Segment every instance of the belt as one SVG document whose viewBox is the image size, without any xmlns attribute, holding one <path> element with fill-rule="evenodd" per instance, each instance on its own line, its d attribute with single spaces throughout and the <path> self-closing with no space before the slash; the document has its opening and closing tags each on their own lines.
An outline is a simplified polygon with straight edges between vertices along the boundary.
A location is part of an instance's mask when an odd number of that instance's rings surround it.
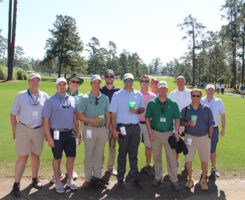
<svg viewBox="0 0 245 200">
<path fill-rule="evenodd" d="M 50 130 L 54 131 L 67 132 L 71 132 L 73 130 L 71 129 L 57 129 L 51 128 Z"/>
<path fill-rule="evenodd" d="M 119 123 L 116 125 L 123 126 L 138 126 L 138 122 L 137 124 L 127 124 Z"/>
<path fill-rule="evenodd" d="M 169 131 L 160 131 L 154 128 L 150 128 L 152 129 L 159 132 L 163 133 L 167 132 L 171 132 Z"/>
<path fill-rule="evenodd" d="M 208 134 L 203 134 L 195 135 L 189 134 L 192 136 L 199 137 L 206 136 Z"/>
<path fill-rule="evenodd" d="M 88 126 L 98 128 L 104 127 L 106 125 L 95 125 L 84 123 L 85 126 Z"/>
<path fill-rule="evenodd" d="M 147 122 L 143 121 L 140 121 L 141 124 L 145 124 Z"/>
<path fill-rule="evenodd" d="M 30 129 L 37 129 L 43 126 L 42 125 L 38 126 Z M 29 128 L 30 128 L 30 127 L 23 123 L 19 121 L 19 123 Z"/>
</svg>

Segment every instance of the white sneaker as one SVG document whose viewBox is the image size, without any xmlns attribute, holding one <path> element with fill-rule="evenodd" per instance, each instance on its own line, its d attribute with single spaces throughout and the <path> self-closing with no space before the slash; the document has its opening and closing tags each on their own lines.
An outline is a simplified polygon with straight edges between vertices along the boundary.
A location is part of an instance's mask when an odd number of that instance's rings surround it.
<svg viewBox="0 0 245 200">
<path fill-rule="evenodd" d="M 50 183 L 56 183 L 56 180 L 54 174 L 51 178 Z M 60 178 L 64 177 L 63 176 L 63 174 L 60 170 Z"/>
<path fill-rule="evenodd" d="M 61 182 L 57 182 L 55 185 L 56 192 L 59 193 L 64 193 L 65 192 L 64 187 L 64 186 Z"/>
<path fill-rule="evenodd" d="M 217 177 L 220 177 L 220 173 L 219 172 L 216 168 L 212 167 L 210 171 L 211 171 L 211 173 Z"/>
<path fill-rule="evenodd" d="M 76 184 L 74 183 L 73 179 L 67 181 L 67 186 L 72 190 L 77 190 L 78 188 Z"/>
</svg>

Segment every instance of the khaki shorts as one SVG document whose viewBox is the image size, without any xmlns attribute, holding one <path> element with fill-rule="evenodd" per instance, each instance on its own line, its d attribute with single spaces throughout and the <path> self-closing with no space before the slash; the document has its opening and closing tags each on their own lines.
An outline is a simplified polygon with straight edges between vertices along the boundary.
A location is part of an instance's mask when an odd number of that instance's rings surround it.
<svg viewBox="0 0 245 200">
<path fill-rule="evenodd" d="M 140 137 L 143 137 L 144 145 L 149 148 L 151 148 L 151 143 L 149 138 L 148 131 L 146 125 L 146 124 L 139 123 L 141 131 L 140 132 Z"/>
<path fill-rule="evenodd" d="M 202 161 L 200 162 L 207 162 L 207 164 L 210 160 L 211 143 L 211 139 L 208 136 L 208 134 L 204 136 L 199 137 L 193 136 L 189 134 L 186 134 L 185 137 L 185 142 L 189 152 L 185 157 L 185 162 L 191 162 L 194 160 L 196 152 L 197 149 L 198 151 L 200 160 Z M 190 138 L 192 139 L 191 146 L 188 146 L 188 138 Z"/>
<path fill-rule="evenodd" d="M 31 154 L 29 153 L 33 153 L 36 155 L 40 156 L 42 152 L 43 147 L 43 143 L 45 135 L 43 126 L 39 128 L 35 129 L 29 128 L 24 125 L 20 123 L 17 123 L 16 128 L 16 154 L 19 156 L 25 156 Z"/>
</svg>

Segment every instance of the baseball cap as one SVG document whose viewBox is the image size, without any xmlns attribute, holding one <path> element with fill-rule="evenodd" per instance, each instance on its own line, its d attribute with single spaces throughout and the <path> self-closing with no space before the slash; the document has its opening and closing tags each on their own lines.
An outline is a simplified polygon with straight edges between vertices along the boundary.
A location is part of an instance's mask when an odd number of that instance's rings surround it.
<svg viewBox="0 0 245 200">
<path fill-rule="evenodd" d="M 56 85 L 57 85 L 61 82 L 65 82 L 67 85 L 67 82 L 65 78 L 63 77 L 61 77 L 56 80 Z"/>
<path fill-rule="evenodd" d="M 109 69 L 105 70 L 105 71 L 104 75 L 108 74 L 112 74 L 114 77 L 114 71 L 112 69 Z"/>
<path fill-rule="evenodd" d="M 29 76 L 29 80 L 33 79 L 34 78 L 39 78 L 41 81 L 41 76 L 37 73 L 33 73 Z"/>
<path fill-rule="evenodd" d="M 215 90 L 215 86 L 212 84 L 208 84 L 205 89 L 207 89 L 211 88 Z"/>
<path fill-rule="evenodd" d="M 100 75 L 96 74 L 98 75 L 93 75 L 91 78 L 91 82 L 95 81 L 96 80 L 100 80 L 101 82 L 101 78 Z"/>
<path fill-rule="evenodd" d="M 155 82 L 159 83 L 159 80 L 155 77 L 153 77 L 151 81 L 151 82 Z"/>
<path fill-rule="evenodd" d="M 129 73 L 126 73 L 124 76 L 124 80 L 129 79 L 133 79 L 134 81 L 134 77 L 133 74 Z"/>
<path fill-rule="evenodd" d="M 80 86 L 84 81 L 78 74 L 74 73 L 72 74 L 71 75 L 71 76 L 67 78 L 67 82 L 68 81 L 73 78 L 78 78 L 80 81 Z"/>
<path fill-rule="evenodd" d="M 160 81 L 158 84 L 158 88 L 163 87 L 169 88 L 168 87 L 168 85 L 166 81 Z"/>
</svg>

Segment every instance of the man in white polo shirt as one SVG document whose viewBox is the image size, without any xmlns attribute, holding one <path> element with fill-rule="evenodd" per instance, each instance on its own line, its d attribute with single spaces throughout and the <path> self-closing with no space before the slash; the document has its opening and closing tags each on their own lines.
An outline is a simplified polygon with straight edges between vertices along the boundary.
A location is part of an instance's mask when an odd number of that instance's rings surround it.
<svg viewBox="0 0 245 200">
<path fill-rule="evenodd" d="M 211 141 L 211 156 L 210 154 L 211 164 L 212 166 L 210 172 L 217 177 L 221 176 L 220 175 L 220 174 L 216 168 L 216 147 L 218 142 L 219 132 L 218 125 L 219 127 L 219 116 L 221 116 L 221 120 L 222 128 L 220 132 L 220 136 L 223 137 L 225 133 L 225 126 L 226 122 L 225 113 L 225 109 L 222 100 L 218 98 L 214 97 L 215 90 L 215 86 L 212 84 L 208 84 L 206 87 L 206 96 L 202 98 L 201 102 L 207 105 L 211 109 L 213 116 L 215 124 L 214 126 L 213 133 Z"/>
</svg>

